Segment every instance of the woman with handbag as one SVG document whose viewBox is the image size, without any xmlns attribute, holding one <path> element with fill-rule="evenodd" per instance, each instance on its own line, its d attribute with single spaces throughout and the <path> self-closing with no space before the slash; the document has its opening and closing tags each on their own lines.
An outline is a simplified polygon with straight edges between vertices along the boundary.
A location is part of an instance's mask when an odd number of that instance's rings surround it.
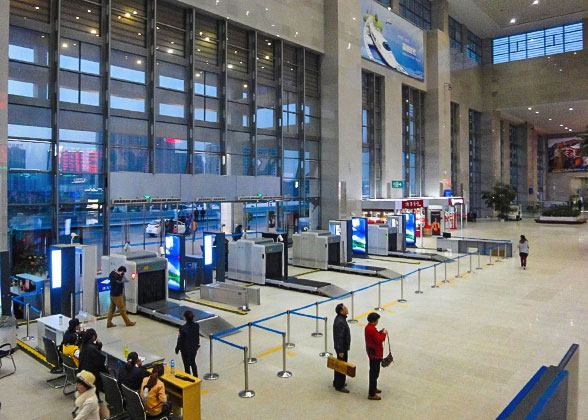
<svg viewBox="0 0 588 420">
<path fill-rule="evenodd" d="M 382 392 L 377 387 L 377 381 L 379 376 L 381 363 L 383 356 L 383 343 L 386 339 L 387 333 L 386 329 L 377 330 L 376 327 L 379 321 L 380 315 L 372 311 L 367 318 L 368 324 L 365 329 L 365 333 L 366 349 L 369 360 L 370 369 L 369 370 L 369 388 L 368 399 L 373 400 L 381 400 L 381 398 L 378 394 Z"/>
</svg>

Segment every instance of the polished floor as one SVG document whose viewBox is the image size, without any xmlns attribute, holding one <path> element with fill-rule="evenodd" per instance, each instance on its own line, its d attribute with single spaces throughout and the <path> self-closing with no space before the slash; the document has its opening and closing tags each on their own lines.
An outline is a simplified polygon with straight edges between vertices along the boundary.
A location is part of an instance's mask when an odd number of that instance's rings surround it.
<svg viewBox="0 0 588 420">
<path fill-rule="evenodd" d="M 470 260 L 463 257 L 460 267 L 461 278 L 453 278 L 458 271 L 455 262 L 447 266 L 449 282 L 433 290 L 433 269 L 424 270 L 421 278 L 423 294 L 414 294 L 418 282 L 415 274 L 407 278 L 404 289 L 406 303 L 400 304 L 400 283 L 396 281 L 382 285 L 382 318 L 379 326 L 389 329 L 395 363 L 381 372 L 379 386 L 382 390 L 382 401 L 367 401 L 368 363 L 364 348 L 363 330 L 367 313 L 377 306 L 377 287 L 356 294 L 354 314 L 360 322 L 351 326 L 352 338 L 350 361 L 357 365 L 357 378 L 347 380 L 350 394 L 336 393 L 332 387 L 332 372 L 326 368 L 326 359 L 318 357 L 324 346 L 324 338 L 311 337 L 315 320 L 294 316 L 291 325 L 292 341 L 297 346 L 287 351 L 287 367 L 294 375 L 287 379 L 278 378 L 275 373 L 282 368 L 281 336 L 267 331 L 253 329 L 252 354 L 258 358 L 257 364 L 249 365 L 250 387 L 257 395 L 251 399 L 239 398 L 238 393 L 243 387 L 243 352 L 219 342 L 214 342 L 214 371 L 220 375 L 219 381 L 202 381 L 202 419 L 326 419 L 337 418 L 360 419 L 494 419 L 541 365 L 557 364 L 571 343 L 581 344 L 580 397 L 588 390 L 588 373 L 583 362 L 583 349 L 588 343 L 588 261 L 588 225 L 574 226 L 540 225 L 526 219 L 521 222 L 500 223 L 495 221 L 472 223 L 455 235 L 517 240 L 521 233 L 527 235 L 531 245 L 527 271 L 521 270 L 517 257 L 487 267 L 488 257 L 482 257 L 483 270 L 475 270 L 477 259 L 473 259 L 474 274 L 466 274 Z M 44 381 L 50 377 L 48 370 L 20 350 L 15 355 L 18 373 L 0 380 L 0 419 L 70 419 L 73 399 L 45 386 Z M 173 355 L 177 329 L 136 315 L 137 327 L 105 330 L 105 321 L 98 322 L 96 328 L 103 339 L 121 339 L 148 349 L 170 360 Z M 317 301 L 317 296 L 264 287 L 261 294 L 262 303 L 245 316 L 222 312 L 227 320 L 238 325 Z M 330 281 L 350 291 L 378 282 L 374 278 L 328 272 L 316 272 L 303 276 L 310 279 Z M 367 263 L 406 273 L 431 264 L 381 258 Z M 209 368 L 209 343 L 205 340 L 196 361 L 202 376 Z M 332 351 L 331 325 L 336 301 L 320 305 L 320 316 L 327 316 L 329 325 L 328 348 Z M 286 318 L 278 317 L 262 325 L 285 332 Z M 246 329 L 225 339 L 240 345 L 247 345 Z M 581 397 L 578 418 L 588 418 L 588 399 Z M 425 238 L 425 247 L 434 247 L 433 239 Z M 437 280 L 443 280 L 443 269 L 440 265 Z"/>
</svg>

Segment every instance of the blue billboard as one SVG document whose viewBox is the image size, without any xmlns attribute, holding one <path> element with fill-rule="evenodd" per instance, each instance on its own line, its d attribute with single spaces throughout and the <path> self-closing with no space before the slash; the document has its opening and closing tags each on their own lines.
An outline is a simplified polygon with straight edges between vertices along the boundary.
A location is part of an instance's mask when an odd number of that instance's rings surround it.
<svg viewBox="0 0 588 420">
<path fill-rule="evenodd" d="M 405 234 L 406 244 L 410 246 L 414 246 L 416 242 L 416 215 L 413 213 L 405 213 L 404 215 L 406 222 L 406 227 Z"/>
<path fill-rule="evenodd" d="M 166 235 L 165 239 L 166 243 L 166 247 L 165 252 L 168 263 L 167 262 L 168 270 L 168 288 L 179 292 L 181 284 L 181 239 L 179 236 L 171 235 Z"/>
<path fill-rule="evenodd" d="M 373 0 L 361 0 L 361 11 L 363 19 L 362 32 L 362 57 L 394 69 L 399 72 L 424 82 L 424 35 L 421 29 Z"/>
<path fill-rule="evenodd" d="M 367 255 L 367 218 L 359 217 L 352 217 L 352 250 L 354 254 Z"/>
</svg>

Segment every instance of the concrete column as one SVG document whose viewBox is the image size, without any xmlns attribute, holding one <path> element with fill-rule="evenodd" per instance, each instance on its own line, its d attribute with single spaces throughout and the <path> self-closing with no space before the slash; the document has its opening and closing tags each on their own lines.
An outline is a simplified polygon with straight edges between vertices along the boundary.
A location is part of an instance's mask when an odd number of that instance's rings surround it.
<svg viewBox="0 0 588 420">
<path fill-rule="evenodd" d="M 382 151 L 382 188 L 383 196 L 387 198 L 402 198 L 403 194 L 403 188 L 391 188 L 391 180 L 404 180 L 402 169 L 402 150 L 403 146 L 402 131 L 402 84 L 398 82 L 396 74 L 388 74 L 385 78 L 384 99 L 383 128 Z"/>
<path fill-rule="evenodd" d="M 501 160 L 502 158 L 501 167 L 502 171 L 501 176 L 501 180 L 503 183 L 510 184 L 510 122 L 505 120 L 504 120 L 502 125 L 502 131 L 501 133 L 502 137 L 502 141 Z"/>
<path fill-rule="evenodd" d="M 363 20 L 360 14 L 360 2 L 353 0 L 326 0 L 324 4 L 325 22 L 325 33 L 329 35 L 325 40 L 325 52 L 321 68 L 321 160 L 321 218 L 323 227 L 327 226 L 330 219 L 361 214 L 361 102 L 362 98 L 361 83 L 361 27 Z"/>
<path fill-rule="evenodd" d="M 537 175 L 537 149 L 538 135 L 534 127 L 535 126 L 528 126 L 527 135 L 527 146 L 526 150 L 527 158 L 527 186 L 526 184 L 528 203 L 537 202 L 537 192 L 538 188 Z M 533 189 L 533 193 L 529 193 L 529 189 Z"/>
<path fill-rule="evenodd" d="M 459 132 L 458 151 L 459 155 L 458 164 L 458 190 L 461 194 L 461 188 L 463 188 L 463 196 L 467 199 L 469 199 L 469 108 L 466 106 L 460 105 L 459 110 Z"/>
<path fill-rule="evenodd" d="M 9 1 L 0 1 L 0 34 L 0 252 L 8 250 L 7 208 L 7 111 L 8 94 L 7 91 L 8 69 L 9 20 Z"/>
<path fill-rule="evenodd" d="M 448 34 L 448 0 L 431 0 L 431 29 L 438 29 Z"/>
<path fill-rule="evenodd" d="M 483 112 L 481 116 L 481 154 L 482 158 L 481 165 L 481 191 L 488 191 L 501 176 L 500 171 L 500 116 L 499 112 L 494 111 L 492 112 Z M 486 216 L 490 211 L 482 202 L 482 216 Z"/>
<path fill-rule="evenodd" d="M 431 30 L 426 33 L 427 51 L 427 58 L 426 67 L 428 88 L 425 97 L 425 121 L 424 196 L 439 196 L 444 189 L 449 189 L 451 184 L 451 157 L 450 106 L 450 53 L 448 33 L 437 30 Z"/>
</svg>

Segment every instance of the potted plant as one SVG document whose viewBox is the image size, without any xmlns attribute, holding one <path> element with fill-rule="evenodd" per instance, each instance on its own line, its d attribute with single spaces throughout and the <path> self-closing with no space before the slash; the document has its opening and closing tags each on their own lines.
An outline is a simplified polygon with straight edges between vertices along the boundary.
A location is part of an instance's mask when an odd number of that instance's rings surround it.
<svg viewBox="0 0 588 420">
<path fill-rule="evenodd" d="M 481 196 L 487 206 L 498 212 L 500 218 L 507 220 L 511 204 L 511 203 L 516 197 L 516 191 L 508 184 L 500 182 L 496 182 L 490 191 L 484 191 Z"/>
</svg>

